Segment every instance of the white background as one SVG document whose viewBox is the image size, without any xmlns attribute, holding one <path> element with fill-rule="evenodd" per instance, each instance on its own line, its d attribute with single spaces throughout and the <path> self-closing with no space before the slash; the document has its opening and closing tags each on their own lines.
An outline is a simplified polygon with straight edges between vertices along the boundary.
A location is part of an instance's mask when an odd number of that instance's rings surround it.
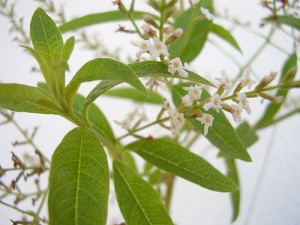
<svg viewBox="0 0 300 225">
<path fill-rule="evenodd" d="M 299 189 L 300 185 L 299 166 L 300 153 L 299 148 L 299 116 L 297 115 L 292 118 L 269 129 L 259 131 L 260 141 L 250 148 L 249 152 L 252 158 L 252 163 L 239 162 L 242 195 L 241 204 L 241 213 L 235 224 L 240 225 L 300 225 L 300 204 Z M 177 179 L 171 215 L 174 222 L 179 225 L 199 224 L 204 225 L 221 225 L 229 224 L 232 212 L 228 194 L 213 192 L 202 188 L 184 180 Z M 7 33 L 10 26 L 8 19 L 0 17 L 1 34 L 0 39 L 0 78 L 1 82 L 35 85 L 39 81 L 43 81 L 40 74 L 30 72 L 32 65 L 36 66 L 35 62 L 16 42 L 12 42 L 13 36 Z M 58 117 L 46 115 L 37 116 L 31 114 L 19 113 L 14 116 L 22 127 L 31 131 L 35 125 L 39 127 L 35 141 L 37 145 L 49 158 L 62 138 L 74 126 L 68 122 Z M 228 11 L 229 15 L 243 22 L 251 22 L 251 28 L 262 34 L 267 34 L 268 28 L 259 29 L 260 19 L 268 14 L 260 5 L 258 1 L 234 0 L 215 0 L 216 10 L 223 15 Z M 197 72 L 209 78 L 218 77 L 223 68 L 233 77 L 238 73 L 238 68 L 225 55 L 210 44 L 207 44 L 200 56 L 191 66 Z M 96 35 L 111 52 L 120 47 L 122 48 L 122 59 L 126 59 L 127 55 L 134 56 L 135 48 L 129 44 L 129 40 L 138 38 L 127 34 L 114 33 L 119 23 L 113 23 L 89 27 L 88 32 Z M 232 54 L 241 65 L 245 64 L 264 40 L 240 28 L 235 28 L 232 33 L 238 41 L 243 51 L 243 55 L 238 53 L 226 44 L 213 36 L 208 37 L 217 43 Z M 66 1 L 56 1 L 56 5 L 64 4 L 67 19 L 87 14 L 110 10 L 115 8 L 110 1 L 98 1 L 94 0 L 78 1 L 64 0 Z M 16 140 L 22 140 L 21 136 L 12 125 L 0 126 L 0 165 L 5 168 L 11 166 L 10 154 L 12 150 L 18 153 L 33 150 L 29 147 L 14 147 L 10 144 Z M 280 71 L 282 65 L 287 56 L 281 52 L 271 47 L 267 47 L 256 61 L 251 64 L 255 77 L 261 77 L 272 71 Z M 96 101 L 107 116 L 113 127 L 118 128 L 114 121 L 126 118 L 126 113 L 131 112 L 134 105 L 126 101 L 119 102 L 108 98 Z M 85 62 L 93 58 L 93 54 L 83 49 L 81 45 L 76 45 L 70 60 L 70 74 L 74 74 Z M 193 150 L 208 160 L 216 167 L 225 171 L 221 160 L 216 157 L 217 153 L 216 149 L 209 147 L 205 141 L 201 140 Z M 28 29 L 31 15 L 39 4 L 34 1 L 25 0 L 18 2 L 16 10 L 19 17 L 24 17 L 24 25 Z M 16 212 L 0 205 L 0 224 L 6 225 L 10 224 L 9 219 L 17 219 Z M 263 106 L 259 100 L 251 102 L 253 113 L 246 119 L 252 123 L 257 120 L 263 111 Z M 278 34 L 273 41 L 289 52 L 294 44 L 285 34 Z M 120 223 L 122 220 L 116 208 L 111 208 L 107 224 Z M 217 17 L 215 21 L 230 28 L 231 24 Z M 87 94 L 91 86 L 85 85 L 80 90 L 82 94 Z M 145 1 L 138 1 L 139 9 L 146 9 Z M 292 96 L 299 99 L 299 91 L 293 91 Z M 117 129 L 116 134 L 121 134 L 123 130 Z M 0 179 L 8 180 L 8 175 Z M 68 32 L 63 38 L 71 36 Z M 150 114 L 154 109 L 145 112 Z M 45 216 L 47 211 L 44 209 Z"/>
</svg>

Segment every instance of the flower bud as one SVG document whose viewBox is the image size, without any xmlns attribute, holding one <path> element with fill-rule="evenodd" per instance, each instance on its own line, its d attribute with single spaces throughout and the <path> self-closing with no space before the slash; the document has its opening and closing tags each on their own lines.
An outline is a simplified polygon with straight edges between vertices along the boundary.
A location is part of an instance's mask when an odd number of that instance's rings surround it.
<svg viewBox="0 0 300 225">
<path fill-rule="evenodd" d="M 259 95 L 263 98 L 268 100 L 274 103 L 281 103 L 283 100 L 283 96 L 272 96 L 265 93 L 260 93 Z"/>
<path fill-rule="evenodd" d="M 255 88 L 256 90 L 261 89 L 265 87 L 276 78 L 277 74 L 277 72 L 271 72 L 269 75 L 265 76 Z"/>
<path fill-rule="evenodd" d="M 177 28 L 168 38 L 165 42 L 166 46 L 167 45 L 175 41 L 182 35 L 183 31 L 181 28 Z"/>
<path fill-rule="evenodd" d="M 144 17 L 144 21 L 149 24 L 150 24 L 155 27 L 158 28 L 159 28 L 159 26 L 156 22 L 154 18 L 150 15 L 149 14 L 145 14 Z"/>
</svg>

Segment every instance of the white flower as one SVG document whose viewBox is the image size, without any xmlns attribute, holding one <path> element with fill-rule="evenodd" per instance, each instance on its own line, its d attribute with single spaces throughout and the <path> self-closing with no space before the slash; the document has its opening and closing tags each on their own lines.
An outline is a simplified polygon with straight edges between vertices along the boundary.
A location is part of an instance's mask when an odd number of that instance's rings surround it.
<svg viewBox="0 0 300 225">
<path fill-rule="evenodd" d="M 218 80 L 220 84 L 219 86 L 219 88 L 222 84 L 225 90 L 229 89 L 232 85 L 232 83 L 228 76 L 227 72 L 224 70 L 222 70 L 221 73 L 222 77 L 220 78 L 216 78 L 216 80 Z"/>
<path fill-rule="evenodd" d="M 245 93 L 237 93 L 237 95 L 236 100 L 238 101 L 238 105 L 239 105 L 246 110 L 249 115 L 251 112 L 251 110 L 249 106 L 249 101 L 248 103 L 247 97 Z"/>
<path fill-rule="evenodd" d="M 219 111 L 222 107 L 223 101 L 222 103 L 220 95 L 216 94 L 214 94 L 209 100 L 209 102 L 205 103 L 203 107 L 206 111 L 207 111 L 212 108 L 216 110 L 218 113 Z"/>
<path fill-rule="evenodd" d="M 251 68 L 249 67 L 247 67 L 244 72 L 244 74 L 243 78 L 240 79 L 240 83 L 242 87 L 244 87 L 248 86 L 249 90 L 251 88 L 252 84 L 256 83 L 255 82 L 250 76 L 251 72 Z"/>
<path fill-rule="evenodd" d="M 158 37 L 154 36 L 153 39 L 153 46 L 150 51 L 150 55 L 151 59 L 155 59 L 161 55 L 168 56 L 169 56 L 168 49 L 167 51 L 167 47 L 161 40 L 160 41 Z"/>
<path fill-rule="evenodd" d="M 185 87 L 182 88 L 187 91 L 188 91 L 188 96 L 189 94 L 190 98 L 192 101 L 197 100 L 201 98 L 202 90 L 202 86 L 196 85 L 195 86 Z"/>
<path fill-rule="evenodd" d="M 152 30 L 150 25 L 147 23 L 143 23 L 141 27 L 144 32 L 144 33 L 148 34 L 147 33 L 151 32 L 151 30 Z"/>
<path fill-rule="evenodd" d="M 157 88 L 160 84 L 160 82 L 165 83 L 167 82 L 162 78 L 160 77 L 150 77 L 150 78 L 145 84 L 145 85 L 150 87 L 150 89 L 156 89 L 156 86 Z"/>
<path fill-rule="evenodd" d="M 192 100 L 189 94 L 188 94 L 186 95 L 181 98 L 182 100 L 182 104 L 187 107 L 188 107 L 192 106 L 193 102 L 193 98 Z"/>
<path fill-rule="evenodd" d="M 172 75 L 176 72 L 177 72 L 183 77 L 188 77 L 188 73 L 185 71 L 181 61 L 179 57 L 177 57 L 169 61 L 168 66 L 168 73 L 169 71 Z"/>
<path fill-rule="evenodd" d="M 213 122 L 214 118 L 213 116 L 209 114 L 203 113 L 201 117 L 200 118 L 196 118 L 196 120 L 200 121 L 202 125 L 203 123 L 204 127 L 204 135 L 206 136 L 208 132 L 208 128 L 211 127 L 212 127 Z"/>
<path fill-rule="evenodd" d="M 205 16 L 207 20 L 213 20 L 214 19 L 214 15 L 211 14 L 209 10 L 203 7 L 201 7 L 200 10 L 204 16 Z"/>
<path fill-rule="evenodd" d="M 243 121 L 242 116 L 241 118 L 242 106 L 238 104 L 235 104 L 230 106 L 232 111 L 231 113 L 234 121 L 237 123 L 242 123 Z"/>
<path fill-rule="evenodd" d="M 131 119 L 129 118 L 124 119 L 123 121 L 119 122 L 116 121 L 116 123 L 120 125 L 121 127 L 122 128 L 126 130 L 129 130 L 130 128 L 131 123 Z"/>
<path fill-rule="evenodd" d="M 179 134 L 180 129 L 184 126 L 185 122 L 184 114 L 179 112 L 175 110 L 170 110 L 168 111 L 170 116 L 171 130 L 172 135 L 176 136 L 180 135 Z"/>
<path fill-rule="evenodd" d="M 141 55 L 144 53 L 148 53 L 152 51 L 153 47 L 150 41 L 148 40 L 143 40 L 139 41 L 131 40 L 130 43 L 135 46 L 139 48 L 138 52 L 136 54 L 137 59 L 139 60 Z"/>
</svg>

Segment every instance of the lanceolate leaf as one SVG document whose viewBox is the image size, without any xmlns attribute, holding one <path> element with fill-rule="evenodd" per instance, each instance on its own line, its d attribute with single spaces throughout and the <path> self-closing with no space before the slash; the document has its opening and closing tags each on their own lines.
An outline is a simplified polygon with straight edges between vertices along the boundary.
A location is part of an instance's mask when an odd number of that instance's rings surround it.
<svg viewBox="0 0 300 225">
<path fill-rule="evenodd" d="M 105 95 L 107 96 L 121 98 L 129 99 L 138 102 L 150 103 L 155 104 L 162 104 L 164 100 L 164 99 L 161 95 L 154 91 L 148 91 L 148 96 L 143 95 L 135 89 L 131 88 L 125 88 L 118 88 L 112 89 L 106 92 Z"/>
<path fill-rule="evenodd" d="M 236 130 L 237 133 L 241 139 L 241 140 L 246 148 L 248 148 L 256 142 L 259 138 L 252 127 L 248 124 L 249 123 L 245 121 L 237 127 Z"/>
<path fill-rule="evenodd" d="M 207 139 L 222 152 L 231 157 L 240 159 L 246 161 L 252 161 L 243 143 L 233 127 L 226 117 L 222 111 L 218 113 L 212 109 L 207 112 L 214 117 L 213 126 L 209 128 L 208 134 L 206 136 Z M 179 104 L 182 96 L 186 94 L 182 87 L 187 85 L 185 84 L 181 84 L 173 87 L 172 91 L 173 99 L 175 104 Z M 204 126 L 198 121 L 194 119 L 188 120 L 193 124 L 195 128 L 199 129 L 200 132 L 203 132 Z M 202 95 L 201 99 L 205 99 L 210 97 L 209 93 L 203 89 Z"/>
<path fill-rule="evenodd" d="M 142 93 L 147 95 L 147 92 L 144 86 L 140 81 L 136 75 L 129 67 L 122 63 L 108 58 L 97 58 L 99 59 L 92 60 L 83 65 L 80 69 L 75 75 L 69 84 L 66 89 L 66 97 L 69 104 L 71 103 L 75 95 L 77 90 L 82 82 L 92 81 L 99 80 L 110 80 L 122 82 L 125 82 L 138 89 Z"/>
<path fill-rule="evenodd" d="M 75 128 L 67 134 L 54 152 L 51 162 L 48 205 L 49 211 L 49 224 L 54 225 L 72 225 L 76 224 L 95 225 L 106 225 L 107 208 L 109 189 L 109 174 L 107 160 L 102 146 L 95 134 L 86 128 Z"/>
<path fill-rule="evenodd" d="M 201 186 L 208 189 L 216 191 L 225 192 L 232 192 L 238 190 L 238 186 L 203 159 L 199 156 L 193 153 L 176 143 L 168 139 L 156 139 L 152 140 L 142 140 L 129 144 L 127 148 L 135 152 L 147 161 L 151 163 L 159 168 L 172 173 L 183 178 Z"/>
<path fill-rule="evenodd" d="M 211 29 L 211 33 L 212 32 L 222 39 L 227 42 L 232 46 L 238 50 L 240 52 L 242 52 L 237 42 L 230 32 L 228 30 L 221 26 L 217 24 L 213 24 Z"/>
<path fill-rule="evenodd" d="M 114 180 L 115 188 L 120 209 L 126 222 L 126 224 L 131 225 L 174 225 L 163 205 L 157 192 L 153 190 L 151 186 L 138 175 L 130 168 L 120 163 L 115 161 L 114 164 Z"/>
<path fill-rule="evenodd" d="M 296 17 L 289 15 L 286 16 L 282 15 L 280 16 L 272 17 L 268 17 L 264 19 L 265 21 L 279 23 L 277 24 L 282 24 L 290 26 L 297 29 L 298 30 L 300 30 L 300 19 Z"/>
<path fill-rule="evenodd" d="M 75 44 L 75 40 L 74 36 L 73 36 L 68 39 L 67 40 L 63 47 L 61 57 L 60 57 L 62 61 L 66 62 L 68 61 L 73 50 Z"/>
<path fill-rule="evenodd" d="M 152 61 L 142 61 L 144 62 L 133 63 L 128 65 L 129 69 L 130 67 L 138 77 L 164 77 L 177 78 L 196 82 L 202 84 L 208 85 L 210 86 L 214 86 L 213 84 L 204 78 L 197 74 L 193 72 L 189 71 L 187 71 L 189 76 L 186 78 L 181 77 L 180 75 L 176 74 L 173 75 L 168 72 L 168 66 L 160 62 Z M 97 98 L 101 95 L 115 86 L 121 83 L 120 81 L 110 81 L 104 80 L 106 81 L 102 81 L 88 94 L 87 99 L 85 104 L 85 108 Z"/>
<path fill-rule="evenodd" d="M 80 17 L 65 23 L 58 28 L 62 31 L 60 32 L 65 32 L 74 30 L 92 25 L 97 24 L 108 22 L 118 21 L 123 20 L 128 20 L 128 18 L 125 14 L 120 11 L 112 11 L 108 12 L 105 12 L 96 14 L 92 14 Z M 133 12 L 132 17 L 135 19 L 143 19 L 143 18 L 146 13 L 145 12 L 141 12 L 135 11 L 137 12 Z"/>
<path fill-rule="evenodd" d="M 35 12 L 32 18 L 30 26 L 30 36 L 35 50 L 47 61 L 52 62 L 58 61 L 60 55 L 63 48 L 63 40 L 60 32 L 56 25 L 50 17 L 40 8 L 35 11 Z"/>
<path fill-rule="evenodd" d="M 88 118 L 87 118 L 94 126 L 94 127 L 108 138 L 114 143 L 115 141 L 114 135 L 110 125 L 102 111 L 94 104 L 91 104 L 88 110 Z M 80 117 L 82 117 L 83 108 L 85 100 L 85 99 L 82 95 L 77 94 L 74 100 L 73 107 L 74 113 Z"/>
<path fill-rule="evenodd" d="M 181 37 L 175 42 L 170 46 L 169 51 L 171 55 L 171 58 L 177 57 L 181 58 L 182 62 L 189 62 L 193 60 L 201 51 L 205 44 L 209 33 L 212 26 L 212 21 L 206 20 L 200 12 L 200 7 L 204 7 L 210 10 L 211 13 L 213 13 L 213 0 L 204 0 L 195 5 L 194 9 L 189 8 L 188 10 L 183 13 L 180 17 L 176 19 L 174 27 L 183 29 L 183 33 Z"/>
<path fill-rule="evenodd" d="M 289 78 L 293 80 L 296 74 L 297 70 L 297 54 L 295 53 L 288 58 L 283 67 L 281 74 L 281 81 L 286 79 L 287 75 Z M 265 112 L 260 120 L 257 122 L 256 127 L 262 127 L 268 123 L 268 122 L 272 121 L 276 114 L 277 114 L 281 107 L 283 102 L 281 103 L 269 103 L 268 107 L 266 108 Z M 283 97 L 287 96 L 289 90 L 288 89 L 284 89 L 282 90 L 278 90 L 276 95 L 279 96 L 283 96 Z"/>
<path fill-rule="evenodd" d="M 236 166 L 235 159 L 225 157 L 225 163 L 227 167 L 228 172 L 228 177 L 232 179 L 235 183 L 239 184 L 239 180 L 237 167 Z M 240 209 L 240 191 L 235 191 L 237 192 L 230 193 L 231 201 L 232 203 L 233 213 L 232 217 L 231 222 L 233 222 L 238 218 Z"/>
<path fill-rule="evenodd" d="M 18 84 L 0 84 L 0 106 L 6 108 L 20 112 L 44 113 L 52 113 L 60 111 L 54 102 L 45 94 L 39 89 L 35 87 Z"/>
</svg>

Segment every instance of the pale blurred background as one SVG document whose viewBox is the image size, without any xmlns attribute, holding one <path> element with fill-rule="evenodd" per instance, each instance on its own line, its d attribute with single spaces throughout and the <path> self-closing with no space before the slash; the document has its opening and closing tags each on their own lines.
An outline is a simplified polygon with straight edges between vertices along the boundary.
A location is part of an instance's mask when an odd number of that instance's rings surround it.
<svg viewBox="0 0 300 225">
<path fill-rule="evenodd" d="M 238 161 L 238 167 L 240 172 L 242 200 L 239 219 L 233 224 L 240 225 L 300 225 L 300 198 L 299 194 L 300 180 L 300 173 L 299 129 L 300 123 L 299 114 L 273 127 L 258 132 L 260 140 L 248 150 L 253 162 L 249 163 Z M 178 225 L 223 225 L 230 224 L 232 210 L 228 194 L 214 192 L 207 190 L 181 179 L 177 179 L 171 213 L 174 222 Z M 0 38 L 0 81 L 7 83 L 20 83 L 30 85 L 34 85 L 43 79 L 40 74 L 31 72 L 31 67 L 37 65 L 33 58 L 13 41 L 14 35 L 9 34 L 10 22 L 1 15 L 0 20 L 1 33 Z M 66 133 L 74 126 L 58 116 L 17 113 L 14 117 L 22 127 L 31 131 L 37 126 L 39 128 L 35 138 L 36 145 L 50 158 L 54 150 Z M 243 23 L 251 22 L 251 29 L 264 36 L 268 33 L 270 27 L 260 28 L 261 18 L 267 16 L 267 11 L 262 8 L 259 1 L 235 0 L 215 0 L 216 11 L 222 15 L 227 14 Z M 211 43 L 207 43 L 202 53 L 190 66 L 198 73 L 212 80 L 220 75 L 220 70 L 225 69 L 232 78 L 238 73 L 238 67 Z M 121 53 L 121 59 L 125 61 L 130 57 L 134 59 L 135 48 L 129 44 L 130 40 L 138 38 L 133 35 L 115 32 L 118 28 L 119 23 L 94 25 L 87 29 L 87 33 L 95 36 L 110 52 L 115 52 L 118 48 Z M 232 31 L 243 51 L 243 56 L 224 42 L 212 35 L 208 38 L 213 42 L 218 44 L 233 57 L 241 66 L 247 63 L 254 53 L 265 40 L 258 36 L 238 26 Z M 90 0 L 82 1 L 60 0 L 55 2 L 55 6 L 63 6 L 67 20 L 88 14 L 117 9 L 109 0 L 102 1 Z M 0 126 L 0 164 L 2 168 L 12 167 L 11 151 L 19 153 L 33 150 L 28 146 L 13 147 L 11 143 L 23 139 L 12 124 Z M 262 77 L 272 71 L 280 71 L 287 55 L 271 46 L 267 46 L 262 53 L 251 65 L 256 77 Z M 117 136 L 125 132 L 115 122 L 126 118 L 127 114 L 136 106 L 128 101 L 119 101 L 106 97 L 96 101 L 107 116 Z M 85 49 L 82 44 L 77 44 L 70 60 L 70 74 L 67 80 L 87 61 L 95 57 L 95 53 Z M 222 160 L 217 158 L 217 150 L 210 146 L 203 139 L 193 150 L 225 173 L 225 169 Z M 17 2 L 16 7 L 17 16 L 24 17 L 24 25 L 28 31 L 31 16 L 36 8 L 41 4 L 37 1 L 23 0 Z M 18 214 L 14 210 L 0 205 L 0 225 L 6 225 L 11 224 L 10 219 L 18 219 Z M 245 119 L 253 124 L 260 116 L 266 103 L 262 104 L 258 98 L 251 103 L 252 114 Z M 283 49 L 290 53 L 293 46 L 292 40 L 283 33 L 277 33 L 273 41 Z M 109 225 L 123 222 L 114 200 L 112 200 L 107 223 Z M 214 22 L 221 24 L 228 28 L 232 28 L 232 24 L 217 16 Z M 94 87 L 88 84 L 81 87 L 80 92 L 85 95 Z M 137 1 L 137 9 L 148 9 L 146 1 Z M 146 108 L 146 113 L 151 119 L 151 113 L 155 112 L 156 108 Z M 291 96 L 299 100 L 299 90 L 291 92 Z M 65 33 L 64 38 L 70 37 L 73 33 Z M 129 23 L 121 22 L 120 24 L 130 27 Z M 43 208 L 43 214 L 47 215 L 47 209 Z M 125 4 L 131 2 L 124 0 Z"/>
</svg>

